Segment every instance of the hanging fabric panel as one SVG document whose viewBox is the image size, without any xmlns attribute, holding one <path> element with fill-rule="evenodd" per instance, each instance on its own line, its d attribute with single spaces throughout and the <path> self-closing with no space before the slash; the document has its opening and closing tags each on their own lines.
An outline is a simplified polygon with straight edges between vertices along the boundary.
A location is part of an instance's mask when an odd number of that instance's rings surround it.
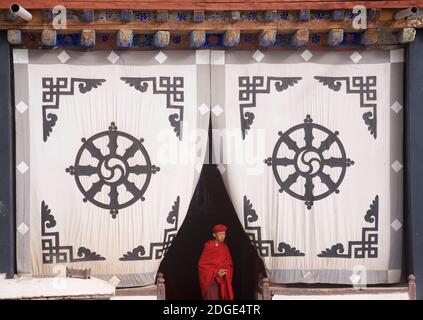
<svg viewBox="0 0 423 320">
<path fill-rule="evenodd" d="M 90 268 L 93 275 L 108 280 L 120 287 L 153 284 L 161 260 L 184 220 L 204 159 L 209 119 L 209 50 L 202 51 L 200 55 L 193 51 L 147 51 L 143 52 L 115 51 L 82 52 L 58 50 L 35 50 L 15 49 L 13 53 L 16 113 L 17 211 L 17 252 L 18 272 L 41 276 L 62 275 L 66 266 L 77 268 Z"/>
<path fill-rule="evenodd" d="M 211 51 L 213 148 L 214 157 L 241 222 L 264 262 L 271 281 L 279 283 L 300 282 L 346 283 L 351 284 L 391 283 L 400 281 L 402 242 L 402 121 L 403 49 L 358 52 L 264 51 Z"/>
</svg>

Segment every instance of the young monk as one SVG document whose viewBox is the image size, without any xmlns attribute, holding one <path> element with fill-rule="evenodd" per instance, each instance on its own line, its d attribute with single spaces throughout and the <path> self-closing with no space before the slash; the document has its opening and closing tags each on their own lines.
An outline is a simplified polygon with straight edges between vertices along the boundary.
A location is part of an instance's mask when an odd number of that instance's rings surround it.
<svg viewBox="0 0 423 320">
<path fill-rule="evenodd" d="M 204 244 L 203 251 L 198 262 L 199 278 L 202 296 L 204 300 L 234 300 L 232 285 L 233 271 L 233 264 L 229 248 L 224 242 L 226 236 L 227 226 L 219 224 L 213 227 L 213 240 L 209 240 Z"/>
</svg>

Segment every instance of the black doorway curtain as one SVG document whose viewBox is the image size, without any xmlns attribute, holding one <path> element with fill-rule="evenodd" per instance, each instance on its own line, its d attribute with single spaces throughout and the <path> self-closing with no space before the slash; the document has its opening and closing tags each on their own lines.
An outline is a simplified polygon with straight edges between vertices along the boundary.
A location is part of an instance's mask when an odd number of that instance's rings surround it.
<svg viewBox="0 0 423 320">
<path fill-rule="evenodd" d="M 198 276 L 197 263 L 203 248 L 203 243 L 212 238 L 212 227 L 216 224 L 225 224 L 229 228 L 226 241 L 230 249 L 234 264 L 234 273 L 233 286 L 235 299 L 253 299 L 257 286 L 259 274 L 264 271 L 264 266 L 259 256 L 246 235 L 229 198 L 216 165 L 206 164 L 203 168 L 194 196 L 190 204 L 186 218 L 171 246 L 164 258 L 158 271 L 164 274 L 166 289 L 166 299 L 173 300 L 197 300 L 201 298 Z"/>
</svg>

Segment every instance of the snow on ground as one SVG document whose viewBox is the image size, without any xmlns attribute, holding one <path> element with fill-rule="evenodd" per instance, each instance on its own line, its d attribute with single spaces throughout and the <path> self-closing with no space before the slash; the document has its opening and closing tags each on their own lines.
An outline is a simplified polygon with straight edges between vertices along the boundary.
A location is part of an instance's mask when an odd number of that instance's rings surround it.
<svg viewBox="0 0 423 320">
<path fill-rule="evenodd" d="M 28 299 L 64 297 L 77 298 L 77 297 L 94 298 L 109 298 L 115 294 L 115 287 L 110 283 L 100 279 L 94 278 L 89 279 L 69 278 L 60 277 L 48 278 L 33 278 L 21 277 L 23 278 L 9 279 L 0 279 L 0 299 Z"/>
</svg>

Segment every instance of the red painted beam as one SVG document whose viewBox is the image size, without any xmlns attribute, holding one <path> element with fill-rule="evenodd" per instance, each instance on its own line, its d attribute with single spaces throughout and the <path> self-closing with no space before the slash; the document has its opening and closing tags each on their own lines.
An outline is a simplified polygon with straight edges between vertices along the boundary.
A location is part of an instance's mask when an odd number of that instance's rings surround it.
<svg viewBox="0 0 423 320">
<path fill-rule="evenodd" d="M 212 10 L 220 10 L 224 11 L 231 10 L 263 10 L 276 9 L 280 10 L 311 9 L 351 9 L 356 5 L 363 5 L 368 8 L 404 8 L 412 6 L 423 7 L 423 0 L 418 0 L 358 1 L 350 1 L 328 0 L 323 1 L 313 0 L 244 0 L 204 0 L 200 1 L 190 0 L 148 0 L 144 1 L 116 0 L 98 0 L 94 1 L 76 0 L 67 1 L 49 0 L 16 0 L 20 5 L 27 9 L 50 9 L 59 4 L 71 9 L 128 9 L 151 10 L 165 9 L 172 10 L 193 10 L 197 9 Z M 4 9 L 9 8 L 10 4 L 16 1 L 4 0 L 0 0 L 0 9 Z"/>
</svg>

